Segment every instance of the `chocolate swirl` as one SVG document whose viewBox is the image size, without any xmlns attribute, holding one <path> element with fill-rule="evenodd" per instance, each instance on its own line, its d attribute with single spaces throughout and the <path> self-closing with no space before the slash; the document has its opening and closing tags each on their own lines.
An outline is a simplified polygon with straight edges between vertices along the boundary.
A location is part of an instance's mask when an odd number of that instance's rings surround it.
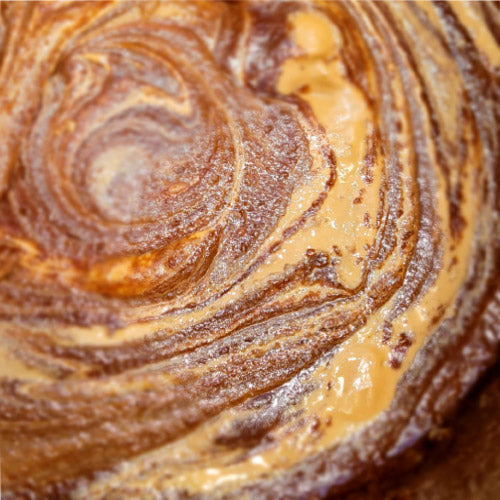
<svg viewBox="0 0 500 500">
<path fill-rule="evenodd" d="M 410 448 L 449 413 L 493 358 L 500 339 L 499 242 L 499 10 L 495 4 L 398 3 L 72 2 L 4 4 L 0 13 L 0 353 L 0 428 L 3 486 L 6 498 L 73 497 L 77 498 L 304 497 L 351 489 Z"/>
</svg>

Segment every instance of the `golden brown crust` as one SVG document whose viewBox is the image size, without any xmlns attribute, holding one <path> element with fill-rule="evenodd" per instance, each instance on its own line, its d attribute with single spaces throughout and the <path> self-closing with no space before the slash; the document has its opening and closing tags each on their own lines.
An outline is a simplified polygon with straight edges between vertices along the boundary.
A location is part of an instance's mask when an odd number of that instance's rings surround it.
<svg viewBox="0 0 500 500">
<path fill-rule="evenodd" d="M 411 463 L 414 445 L 449 413 L 495 357 L 500 337 L 499 240 L 499 16 L 496 4 L 348 2 L 147 2 L 3 3 L 0 12 L 0 424 L 3 487 L 6 497 L 148 498 L 169 497 L 286 498 L 341 494 L 405 460 Z"/>
</svg>

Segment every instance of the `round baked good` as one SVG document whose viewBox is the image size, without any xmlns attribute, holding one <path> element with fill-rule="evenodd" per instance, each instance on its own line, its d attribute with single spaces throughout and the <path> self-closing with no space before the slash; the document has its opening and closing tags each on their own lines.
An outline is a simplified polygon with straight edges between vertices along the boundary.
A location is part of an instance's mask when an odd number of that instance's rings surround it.
<svg viewBox="0 0 500 500">
<path fill-rule="evenodd" d="M 413 464 L 423 437 L 439 434 L 439 427 L 495 357 L 500 339 L 500 263 L 499 4 L 454 2 L 119 2 L 3 3 L 0 15 L 0 436 L 3 498 L 147 499 L 218 498 L 319 498 L 341 494 Z"/>
</svg>

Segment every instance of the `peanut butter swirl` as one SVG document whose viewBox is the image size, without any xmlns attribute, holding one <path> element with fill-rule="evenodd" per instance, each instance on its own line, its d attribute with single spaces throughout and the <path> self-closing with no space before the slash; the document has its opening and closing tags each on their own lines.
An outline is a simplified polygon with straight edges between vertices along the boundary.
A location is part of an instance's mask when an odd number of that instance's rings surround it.
<svg viewBox="0 0 500 500">
<path fill-rule="evenodd" d="M 0 444 L 3 498 L 147 499 L 168 498 L 315 498 L 352 489 L 392 465 L 447 415 L 494 358 L 500 341 L 500 222 L 500 86 L 500 10 L 497 3 L 392 2 L 3 2 L 0 12 Z"/>
</svg>

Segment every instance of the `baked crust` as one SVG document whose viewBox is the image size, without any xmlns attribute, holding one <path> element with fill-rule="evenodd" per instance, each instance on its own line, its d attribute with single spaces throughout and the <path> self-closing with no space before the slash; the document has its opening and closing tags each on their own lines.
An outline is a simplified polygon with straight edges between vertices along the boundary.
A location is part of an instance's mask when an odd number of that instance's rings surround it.
<svg viewBox="0 0 500 500">
<path fill-rule="evenodd" d="M 147 2 L 3 3 L 0 13 L 0 384 L 0 444 L 4 498 L 318 498 L 344 495 L 419 465 L 428 442 L 442 437 L 441 426 L 452 418 L 460 402 L 497 357 L 500 338 L 499 124 L 499 6 L 489 2 Z"/>
</svg>

